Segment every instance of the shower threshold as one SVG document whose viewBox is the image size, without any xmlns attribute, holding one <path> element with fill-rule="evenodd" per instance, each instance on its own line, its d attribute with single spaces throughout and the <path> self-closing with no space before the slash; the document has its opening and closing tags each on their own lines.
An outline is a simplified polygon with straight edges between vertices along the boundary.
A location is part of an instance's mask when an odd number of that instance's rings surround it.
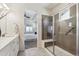
<svg viewBox="0 0 79 59">
<path fill-rule="evenodd" d="M 57 46 L 55 46 L 55 49 L 54 54 L 57 56 L 74 56 L 74 55 L 61 48 Z M 50 47 L 46 47 L 48 51 L 49 50 L 53 55 L 53 46 L 48 46 Z"/>
</svg>

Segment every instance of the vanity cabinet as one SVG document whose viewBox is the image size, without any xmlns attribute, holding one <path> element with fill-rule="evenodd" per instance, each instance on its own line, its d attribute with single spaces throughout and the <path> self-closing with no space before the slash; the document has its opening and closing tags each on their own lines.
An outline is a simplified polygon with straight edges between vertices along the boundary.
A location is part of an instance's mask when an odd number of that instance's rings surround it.
<svg viewBox="0 0 79 59">
<path fill-rule="evenodd" d="M 12 37 L 5 39 L 6 41 L 1 42 L 4 44 L 0 44 L 0 56 L 17 56 L 19 49 L 19 40 L 18 36 L 14 37 L 10 38 Z M 4 39 L 3 38 L 3 40 L 4 40 Z"/>
</svg>

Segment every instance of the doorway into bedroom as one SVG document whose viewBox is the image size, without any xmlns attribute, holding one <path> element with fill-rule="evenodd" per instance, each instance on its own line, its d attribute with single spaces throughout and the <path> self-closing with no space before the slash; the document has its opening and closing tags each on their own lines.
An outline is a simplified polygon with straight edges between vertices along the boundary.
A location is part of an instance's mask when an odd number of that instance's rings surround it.
<svg viewBox="0 0 79 59">
<path fill-rule="evenodd" d="M 37 47 L 37 13 L 35 11 L 31 10 L 26 10 L 24 13 L 24 23 L 25 27 L 24 31 L 25 41 L 24 39 L 25 45 L 25 49 L 34 48 L 32 47 Z"/>
</svg>

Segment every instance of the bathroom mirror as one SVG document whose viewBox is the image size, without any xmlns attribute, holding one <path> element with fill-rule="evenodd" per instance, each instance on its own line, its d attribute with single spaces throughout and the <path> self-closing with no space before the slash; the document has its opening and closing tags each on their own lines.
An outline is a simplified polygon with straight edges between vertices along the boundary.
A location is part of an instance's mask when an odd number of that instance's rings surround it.
<svg viewBox="0 0 79 59">
<path fill-rule="evenodd" d="M 5 36 L 6 30 L 7 25 L 6 27 L 7 22 L 6 24 L 7 21 L 5 16 L 4 19 L 3 17 L 0 21 L 0 25 L 1 35 L 0 33 L 1 36 Z"/>
<path fill-rule="evenodd" d="M 6 37 L 11 37 L 16 35 L 17 33 L 18 35 L 18 26 L 17 21 L 18 23 L 17 19 L 18 19 L 16 14 L 13 12 L 9 12 L 7 15 L 7 19 L 6 17 L 7 21 L 7 25 L 6 32 Z"/>
<path fill-rule="evenodd" d="M 6 9 L 5 4 L 0 3 L 0 37 L 1 37 L 5 36 L 6 30 L 7 25 L 6 27 L 7 22 L 6 17 L 6 16 L 8 12 L 8 9 Z"/>
<path fill-rule="evenodd" d="M 17 35 L 18 30 L 17 32 L 18 28 L 18 24 L 17 26 L 16 21 L 17 18 L 15 13 L 8 11 L 10 10 L 6 4 L 0 4 L 0 30 L 1 28 L 0 33 L 1 36 L 0 37 L 11 37 L 15 35 L 16 33 Z"/>
</svg>

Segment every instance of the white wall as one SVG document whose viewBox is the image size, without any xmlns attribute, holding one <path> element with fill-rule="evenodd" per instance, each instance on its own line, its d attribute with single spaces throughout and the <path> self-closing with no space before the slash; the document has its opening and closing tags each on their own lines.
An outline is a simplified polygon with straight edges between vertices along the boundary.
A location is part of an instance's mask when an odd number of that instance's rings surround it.
<svg viewBox="0 0 79 59">
<path fill-rule="evenodd" d="M 60 12 L 64 9 L 68 9 L 69 8 L 73 5 L 75 4 L 73 3 L 62 3 L 58 5 L 54 8 L 50 10 L 49 11 L 50 16 L 51 15 L 55 15 L 55 14 Z"/>
<path fill-rule="evenodd" d="M 41 25 L 41 15 L 44 14 L 48 14 L 48 13 L 45 9 L 40 7 L 40 6 L 37 5 L 39 4 L 22 4 L 18 3 L 20 4 L 14 3 L 10 4 L 7 4 L 7 6 L 11 9 L 9 10 L 15 14 L 17 23 L 19 27 L 20 39 L 20 50 L 23 51 L 24 49 L 24 12 L 27 8 L 29 10 L 33 10 L 37 12 L 38 12 L 38 20 L 37 18 L 38 26 L 37 24 L 38 28 L 37 26 L 38 30 L 37 28 L 38 34 L 38 38 L 37 36 L 38 41 L 36 42 L 38 42 L 37 46 L 40 47 L 41 37 L 41 28 L 42 30 Z"/>
<path fill-rule="evenodd" d="M 10 13 L 16 16 L 15 20 L 17 24 L 19 29 L 20 29 L 18 30 L 20 35 L 20 41 L 19 41 L 20 44 L 19 45 L 20 45 L 20 48 L 19 49 L 20 49 L 20 51 L 24 50 L 24 35 L 23 34 L 24 33 L 24 26 L 23 25 L 24 23 L 23 17 L 24 17 L 24 11 L 23 10 L 24 8 L 20 8 L 20 6 L 18 6 L 18 4 L 7 4 L 7 5 L 10 8 Z M 14 22 L 14 19 L 12 18 Z M 22 7 L 22 6 L 21 6 Z"/>
</svg>

